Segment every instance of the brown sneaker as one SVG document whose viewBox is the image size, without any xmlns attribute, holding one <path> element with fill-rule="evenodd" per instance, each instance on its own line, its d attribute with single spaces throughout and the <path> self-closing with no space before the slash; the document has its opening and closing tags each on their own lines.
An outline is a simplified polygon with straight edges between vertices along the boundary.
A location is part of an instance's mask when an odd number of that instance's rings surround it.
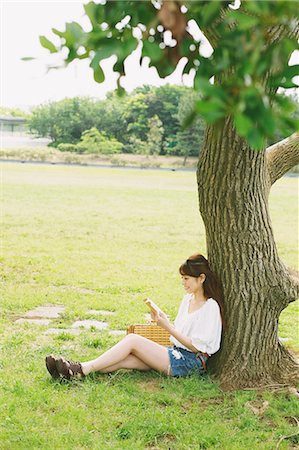
<svg viewBox="0 0 299 450">
<path fill-rule="evenodd" d="M 56 360 L 54 356 L 52 355 L 50 355 L 45 358 L 46 367 L 53 379 L 57 379 L 61 376 L 60 375 L 56 367 Z"/>
<path fill-rule="evenodd" d="M 64 358 L 60 358 L 56 360 L 56 367 L 58 371 L 58 373 L 67 379 L 70 379 L 74 377 L 77 378 L 84 378 L 85 376 L 83 372 L 82 367 L 80 362 L 75 362 L 67 360 L 64 359 Z"/>
</svg>

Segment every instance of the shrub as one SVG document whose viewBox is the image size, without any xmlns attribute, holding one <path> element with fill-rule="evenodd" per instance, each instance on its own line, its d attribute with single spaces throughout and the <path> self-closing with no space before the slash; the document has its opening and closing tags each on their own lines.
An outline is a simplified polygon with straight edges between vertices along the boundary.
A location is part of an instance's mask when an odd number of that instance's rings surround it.
<svg viewBox="0 0 299 450">
<path fill-rule="evenodd" d="M 79 153 L 107 154 L 111 154 L 120 153 L 124 145 L 118 141 L 114 138 L 110 138 L 103 132 L 101 132 L 94 127 L 89 130 L 84 131 L 81 136 L 80 142 L 76 146 L 76 151 Z"/>
<path fill-rule="evenodd" d="M 74 144 L 66 143 L 62 143 L 58 145 L 58 150 L 62 152 L 76 152 L 76 145 Z"/>
<path fill-rule="evenodd" d="M 58 149 L 63 152 L 75 152 L 81 154 L 113 154 L 120 153 L 124 145 L 118 141 L 114 138 L 109 138 L 104 132 L 100 132 L 94 127 L 90 129 L 83 132 L 81 136 L 80 141 L 76 144 L 66 143 L 62 143 L 58 145 Z"/>
</svg>

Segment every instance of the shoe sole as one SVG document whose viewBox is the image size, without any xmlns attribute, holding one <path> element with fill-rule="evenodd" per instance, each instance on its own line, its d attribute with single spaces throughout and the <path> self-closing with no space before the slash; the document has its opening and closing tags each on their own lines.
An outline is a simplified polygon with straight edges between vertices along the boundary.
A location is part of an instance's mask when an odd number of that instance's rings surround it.
<svg viewBox="0 0 299 450">
<path fill-rule="evenodd" d="M 56 366 L 56 362 L 55 358 L 51 355 L 45 358 L 46 367 L 48 371 L 53 379 L 58 379 L 60 376 Z"/>
<path fill-rule="evenodd" d="M 58 358 L 60 359 L 56 360 L 56 366 L 58 373 L 64 377 L 64 378 L 69 379 L 71 378 L 68 367 L 67 366 L 67 362 L 62 358 Z"/>
</svg>

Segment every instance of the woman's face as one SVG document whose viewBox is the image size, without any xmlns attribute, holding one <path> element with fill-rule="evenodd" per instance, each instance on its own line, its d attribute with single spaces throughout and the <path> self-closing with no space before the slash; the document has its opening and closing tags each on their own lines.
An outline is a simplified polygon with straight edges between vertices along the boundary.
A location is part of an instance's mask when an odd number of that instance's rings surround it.
<svg viewBox="0 0 299 450">
<path fill-rule="evenodd" d="M 204 280 L 202 280 L 202 276 L 198 277 L 193 277 L 186 275 L 181 275 L 182 284 L 187 293 L 194 294 L 198 292 L 202 289 L 202 285 Z"/>
</svg>

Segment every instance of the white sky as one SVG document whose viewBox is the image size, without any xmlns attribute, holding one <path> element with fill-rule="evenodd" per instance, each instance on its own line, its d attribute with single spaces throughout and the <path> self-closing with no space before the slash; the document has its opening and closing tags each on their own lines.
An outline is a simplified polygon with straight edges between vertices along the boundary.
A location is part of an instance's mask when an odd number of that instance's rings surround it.
<svg viewBox="0 0 299 450">
<path fill-rule="evenodd" d="M 99 84 L 94 81 L 92 71 L 87 60 L 73 62 L 68 68 L 47 71 L 47 65 L 62 60 L 56 55 L 51 55 L 47 50 L 42 48 L 39 42 L 39 35 L 45 35 L 51 40 L 56 37 L 51 32 L 52 27 L 63 31 L 66 22 L 77 21 L 85 28 L 89 22 L 84 15 L 83 3 L 88 3 L 88 0 L 72 1 L 28 1 L 0 0 L 1 6 L 1 105 L 7 107 L 19 107 L 25 109 L 49 101 L 55 101 L 66 97 L 85 96 L 104 98 L 106 92 L 115 88 L 117 75 L 110 70 L 104 84 Z M 145 64 L 141 72 L 134 59 L 130 57 L 130 62 L 124 86 L 129 91 L 145 83 L 157 85 L 162 84 L 154 68 L 149 70 Z M 168 82 L 180 83 L 179 69 L 175 74 L 167 78 Z M 37 57 L 37 61 L 22 61 L 21 58 L 28 56 Z M 112 65 L 108 60 L 107 69 Z"/>
</svg>

